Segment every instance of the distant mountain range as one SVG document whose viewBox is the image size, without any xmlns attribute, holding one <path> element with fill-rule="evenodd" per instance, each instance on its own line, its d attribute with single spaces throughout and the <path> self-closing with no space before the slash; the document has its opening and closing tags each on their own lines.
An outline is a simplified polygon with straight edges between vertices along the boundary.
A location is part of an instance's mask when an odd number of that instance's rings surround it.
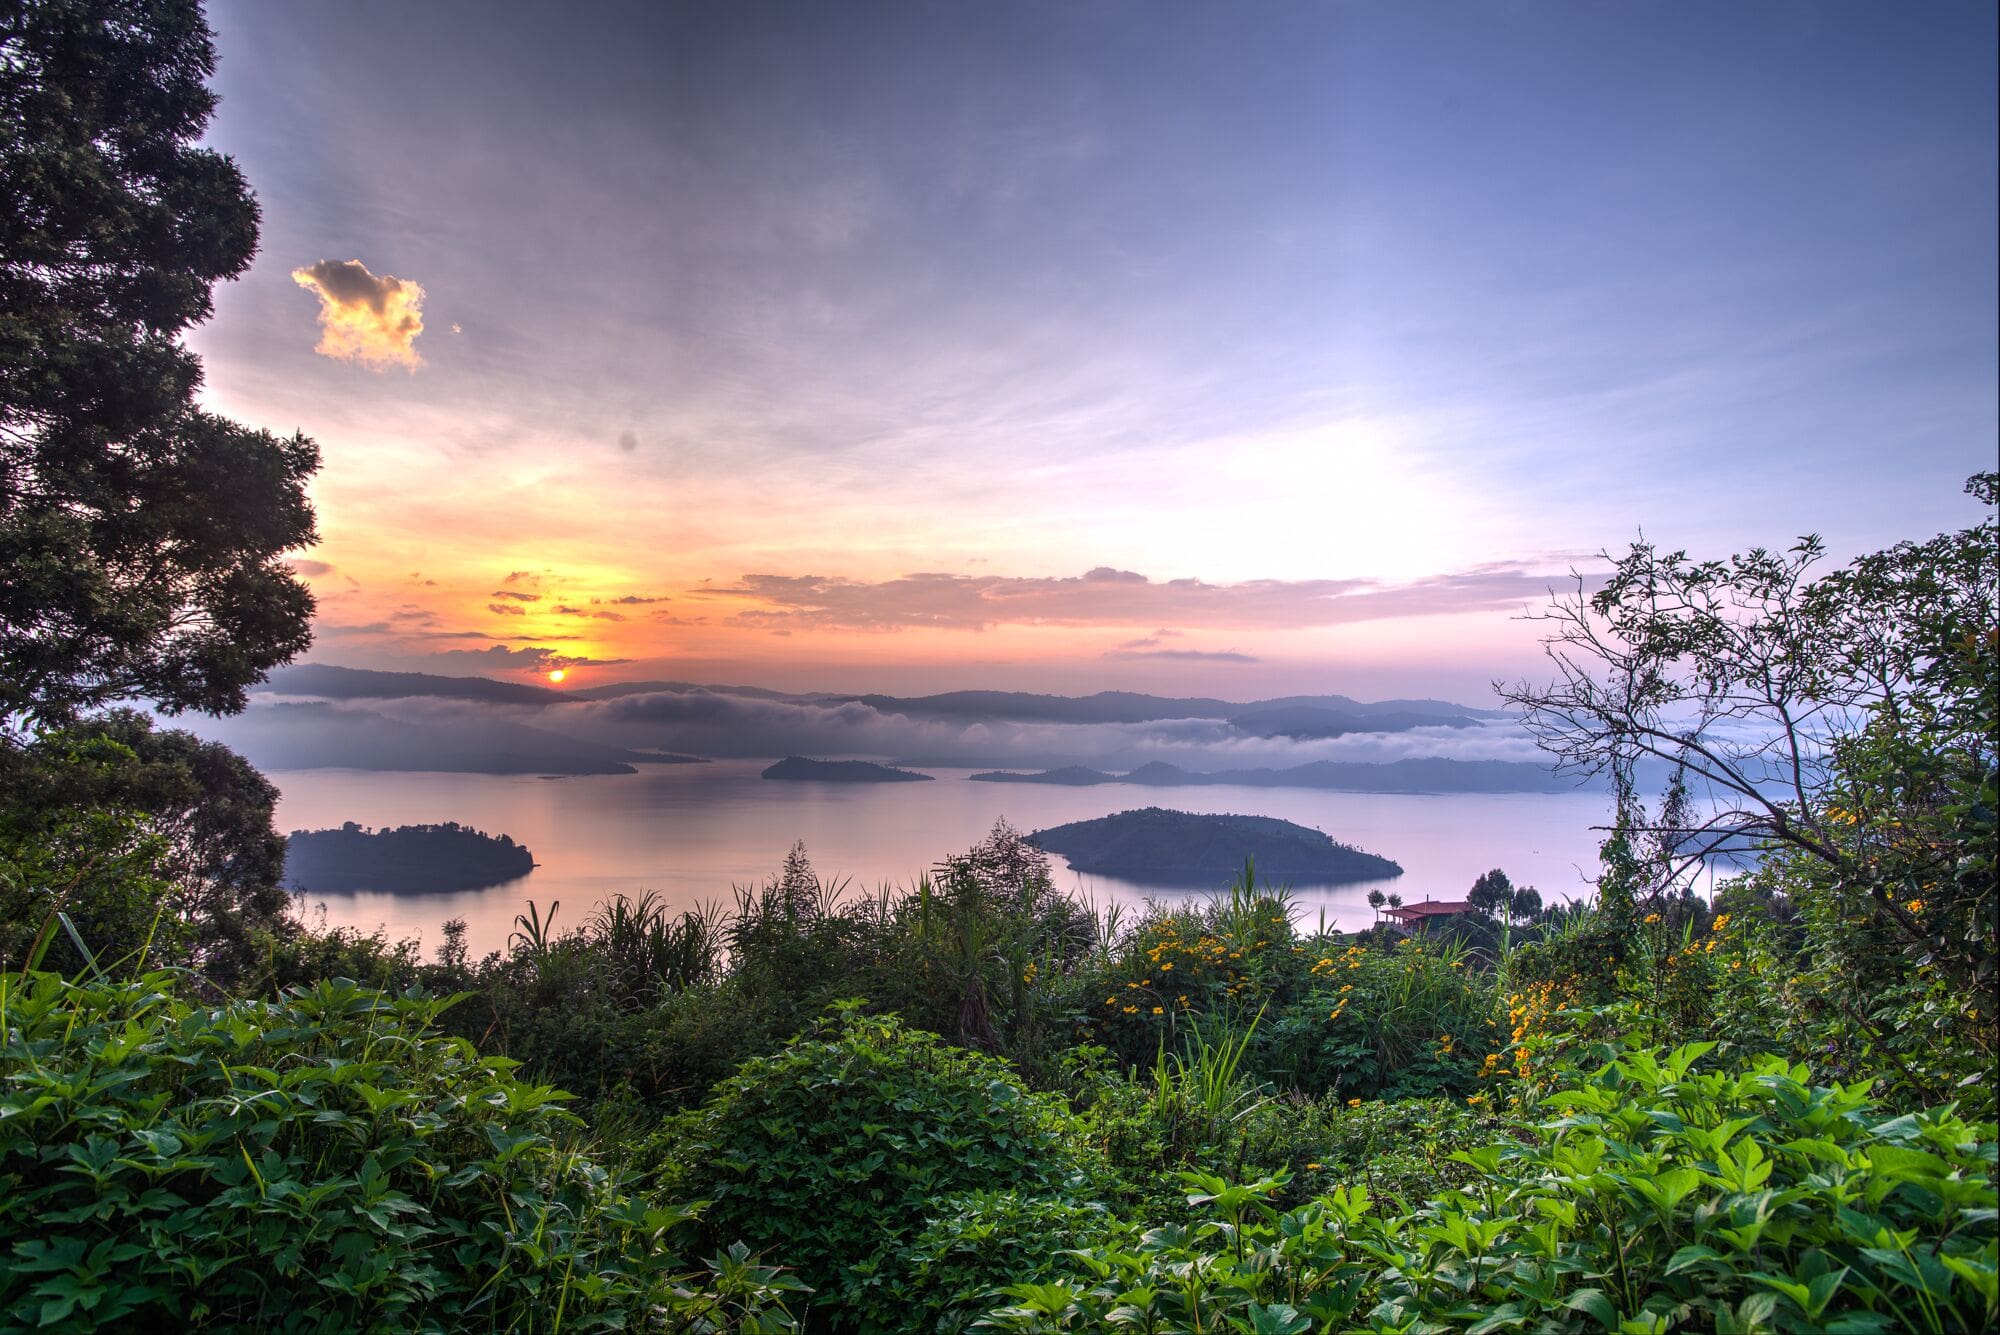
<svg viewBox="0 0 2000 1335">
<path fill-rule="evenodd" d="M 976 782 L 1070 785 L 1122 784 L 1155 787 L 1200 786 L 1293 787 L 1346 791 L 1420 793 L 1567 793 L 1583 786 L 1572 776 L 1557 775 L 1547 767 L 1534 763 L 1491 760 L 1459 760 L 1433 757 L 1380 763 L 1317 761 L 1287 768 L 1257 768 L 1199 772 L 1156 761 L 1120 776 L 1083 767 L 1067 767 L 1036 773 L 993 771 L 968 776 Z"/>
<path fill-rule="evenodd" d="M 1245 703 L 1202 697 L 1167 697 L 1115 691 L 1077 697 L 1001 691 L 961 691 L 906 698 L 883 694 L 789 693 L 760 688 L 675 681 L 624 682 L 567 690 L 489 679 L 305 664 L 274 670 L 263 689 L 274 694 L 335 699 L 451 698 L 491 703 L 548 705 L 579 700 L 602 701 L 640 694 L 704 692 L 815 705 L 860 703 L 882 714 L 919 718 L 1079 724 L 1139 723 L 1178 719 L 1220 719 L 1251 736 L 1310 738 L 1359 732 L 1396 732 L 1418 727 L 1476 727 L 1481 719 L 1508 718 L 1507 713 L 1422 698 L 1364 702 L 1340 695 L 1279 697 Z"/>
<path fill-rule="evenodd" d="M 872 757 L 910 767 L 1065 766 L 1040 773 L 986 773 L 983 781 L 1080 784 L 1299 786 L 1360 791 L 1477 792 L 1562 792 L 1574 786 L 1530 762 L 1407 758 L 1384 764 L 1342 759 L 1285 767 L 1290 744 L 1410 733 L 1394 750 L 1370 744 L 1367 753 L 1446 755 L 1459 749 L 1452 738 L 1508 729 L 1506 713 L 1422 698 L 1365 702 L 1339 695 L 1279 697 L 1249 702 L 1113 691 L 1075 697 L 1004 691 L 959 691 L 911 698 L 884 694 L 798 693 L 680 681 L 623 682 L 565 690 L 524 682 L 307 664 L 274 671 L 247 714 L 198 723 L 198 731 L 237 750 L 266 770 L 337 768 L 563 775 L 608 774 L 711 756 L 761 759 L 794 753 Z M 1247 750 L 1273 768 L 1197 769 L 1205 753 L 1235 766 Z M 1157 764 L 1117 773 L 1159 752 L 1163 742 L 1186 768 Z"/>
</svg>

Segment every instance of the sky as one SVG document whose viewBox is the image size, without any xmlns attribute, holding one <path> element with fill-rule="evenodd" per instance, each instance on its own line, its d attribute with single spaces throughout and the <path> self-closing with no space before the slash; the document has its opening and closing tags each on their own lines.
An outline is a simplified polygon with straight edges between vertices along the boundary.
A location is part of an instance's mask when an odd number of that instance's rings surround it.
<svg viewBox="0 0 2000 1335">
<path fill-rule="evenodd" d="M 562 667 L 570 684 L 662 678 L 830 690 L 1132 689 L 1244 699 L 1306 691 L 1490 701 L 1489 682 L 1541 676 L 1533 610 L 1639 538 L 1709 557 L 1820 532 L 1836 559 L 1977 522 L 1963 480 L 1994 462 L 2000 351 L 1994 6 L 1974 3 L 1384 3 L 309 4 L 216 0 L 219 108 L 208 141 L 237 158 L 263 206 L 261 253 L 190 341 L 206 362 L 205 403 L 244 422 L 317 440 L 319 544 L 296 561 L 319 599 L 313 662 L 524 679 Z"/>
</svg>

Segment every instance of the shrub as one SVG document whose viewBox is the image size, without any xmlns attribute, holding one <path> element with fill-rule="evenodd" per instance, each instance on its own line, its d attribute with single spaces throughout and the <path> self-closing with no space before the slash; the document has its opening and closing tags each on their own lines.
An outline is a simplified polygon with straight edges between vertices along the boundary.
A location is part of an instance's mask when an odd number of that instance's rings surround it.
<svg viewBox="0 0 2000 1335">
<path fill-rule="evenodd" d="M 1088 1272 L 1069 1251 L 1101 1244 L 1122 1230 L 1103 1205 L 1012 1192 L 982 1191 L 935 1200 L 925 1227 L 910 1241 L 872 1266 L 887 1282 L 861 1297 L 857 1311 L 866 1327 L 887 1331 L 961 1333 L 995 1305 L 1007 1283 L 1083 1278 Z"/>
<path fill-rule="evenodd" d="M 1456 1153 L 1471 1179 L 1407 1216 L 1386 1220 L 1369 1213 L 1366 1189 L 1341 1189 L 1282 1215 L 1271 1203 L 1281 1179 L 1237 1185 L 1189 1173 L 1190 1199 L 1212 1215 L 1201 1229 L 1153 1229 L 1136 1248 L 1096 1247 L 1084 1259 L 1091 1283 L 1033 1282 L 1009 1287 L 1013 1303 L 988 1318 L 1002 1331 L 1096 1330 L 1107 1324 L 1157 1330 L 1312 1330 L 1597 1332 L 1734 1331 L 1952 1332 L 1991 1328 L 2000 1312 L 2000 1245 L 1996 1245 L 1995 1129 L 1940 1110 L 1894 1117 L 1876 1109 L 1865 1084 L 1812 1086 L 1806 1068 L 1765 1056 L 1732 1071 L 1697 1070 L 1714 1045 L 1701 1042 L 1669 1052 L 1627 1044 L 1608 1064 L 1547 1097 L 1544 1106 L 1560 1112 L 1534 1135 Z"/>
<path fill-rule="evenodd" d="M 779 1299 L 789 1280 L 739 1254 L 718 1257 L 701 1280 L 679 1277 L 661 1239 L 691 1216 L 679 1206 L 651 1207 L 626 1195 L 588 1156 L 562 1141 L 570 1123 L 557 1090 L 516 1081 L 506 1066 L 428 1029 L 449 1000 L 390 996 L 335 979 L 270 1000 L 198 1008 L 175 994 L 173 973 L 87 986 L 42 973 L 0 978 L 0 1304 L 0 1330 L 188 1327 L 301 1331 L 601 1328 L 651 1314 L 671 1330 L 781 1328 L 789 1323 Z"/>
<path fill-rule="evenodd" d="M 1065 1117 L 1048 1097 L 1029 1094 L 1003 1062 L 949 1046 L 933 1034 L 904 1028 L 894 1017 L 869 1017 L 847 1002 L 817 1028 L 771 1056 L 751 1060 L 721 1085 L 698 1113 L 671 1121 L 654 1153 L 667 1182 L 686 1181 L 712 1200 L 706 1224 L 722 1240 L 742 1239 L 785 1259 L 831 1306 L 830 1318 L 842 1329 L 895 1329 L 873 1323 L 889 1283 L 882 1260 L 914 1239 L 943 1197 L 979 1190 L 1058 1195 L 1082 1167 L 1064 1143 Z"/>
</svg>

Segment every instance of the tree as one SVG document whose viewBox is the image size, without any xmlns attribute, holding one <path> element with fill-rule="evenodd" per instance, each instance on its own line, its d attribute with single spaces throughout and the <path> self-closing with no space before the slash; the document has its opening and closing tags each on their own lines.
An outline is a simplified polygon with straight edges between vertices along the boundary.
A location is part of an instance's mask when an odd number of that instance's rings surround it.
<svg viewBox="0 0 2000 1335">
<path fill-rule="evenodd" d="M 211 312 L 211 285 L 245 270 L 256 246 L 258 210 L 233 162 L 196 144 L 215 106 L 212 39 L 194 0 L 28 0 L 0 7 L 0 262 L 0 571 L 0 722 L 13 737 L 122 699 L 147 698 L 165 712 L 241 710 L 248 686 L 307 647 L 313 598 L 279 556 L 316 540 L 304 483 L 318 465 L 317 447 L 301 435 L 284 441 L 195 408 L 200 363 L 177 339 Z"/>
<path fill-rule="evenodd" d="M 1504 916 L 1510 911 L 1513 898 L 1513 887 L 1510 879 L 1501 869 L 1494 869 L 1480 875 L 1468 893 L 1467 901 L 1477 912 L 1494 917 Z"/>
<path fill-rule="evenodd" d="M 1717 851 L 1750 848 L 1803 861 L 1829 889 L 1847 893 L 1922 966 L 1939 968 L 1961 992 L 1991 992 L 1994 967 L 1994 829 L 2000 650 L 2000 538 L 1992 515 L 2000 474 L 1973 477 L 1965 489 L 1990 509 L 1986 521 L 1970 529 L 1896 546 L 1814 579 L 1824 545 L 1809 535 L 1783 554 L 1761 549 L 1723 561 L 1699 562 L 1640 543 L 1619 561 L 1602 592 L 1561 596 L 1543 616 L 1553 628 L 1544 645 L 1557 676 L 1552 685 L 1495 687 L 1565 768 L 1614 774 L 1620 792 L 1621 832 L 1653 855 L 1633 884 L 1643 898 L 1667 894 L 1682 876 Z M 1632 796 L 1641 762 L 1670 763 L 1676 777 L 1658 818 L 1649 818 Z"/>
<path fill-rule="evenodd" d="M 272 826 L 278 792 L 264 777 L 231 750 L 179 730 L 157 730 L 145 715 L 119 709 L 66 730 L 44 735 L 25 748 L 0 754 L 0 807 L 16 837 L 53 848 L 63 845 L 80 812 L 122 813 L 151 835 L 151 867 L 174 943 L 183 943 L 210 976 L 235 977 L 246 968 L 255 931 L 282 931 L 289 898 L 282 886 L 286 842 Z M 131 933 L 107 923 L 92 948 L 118 949 L 130 944 Z M 171 958 L 168 936 L 157 936 L 158 958 Z"/>
</svg>

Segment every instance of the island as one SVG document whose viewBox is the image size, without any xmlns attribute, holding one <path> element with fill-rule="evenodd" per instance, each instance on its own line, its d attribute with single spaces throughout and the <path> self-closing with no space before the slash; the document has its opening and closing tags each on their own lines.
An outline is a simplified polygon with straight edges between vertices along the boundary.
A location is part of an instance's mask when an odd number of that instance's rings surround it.
<svg viewBox="0 0 2000 1335">
<path fill-rule="evenodd" d="M 931 781 L 934 776 L 870 762 L 856 761 L 825 761 L 796 756 L 790 756 L 766 768 L 761 777 L 768 780 L 846 783 L 875 783 Z"/>
<path fill-rule="evenodd" d="M 1245 815 L 1205 815 L 1151 807 L 1035 831 L 1026 838 L 1032 845 L 1065 858 L 1074 871 L 1160 885 L 1220 886 L 1242 871 L 1247 858 L 1253 860 L 1260 881 L 1321 885 L 1387 879 L 1402 875 L 1402 868 L 1392 861 L 1338 842 L 1318 830 L 1280 819 Z"/>
<path fill-rule="evenodd" d="M 411 893 L 478 889 L 517 879 L 529 873 L 536 865 L 529 849 L 504 834 L 495 836 L 452 822 L 371 830 L 351 821 L 336 829 L 292 832 L 287 841 L 285 883 L 289 888 L 310 893 L 336 893 L 366 890 Z"/>
</svg>

